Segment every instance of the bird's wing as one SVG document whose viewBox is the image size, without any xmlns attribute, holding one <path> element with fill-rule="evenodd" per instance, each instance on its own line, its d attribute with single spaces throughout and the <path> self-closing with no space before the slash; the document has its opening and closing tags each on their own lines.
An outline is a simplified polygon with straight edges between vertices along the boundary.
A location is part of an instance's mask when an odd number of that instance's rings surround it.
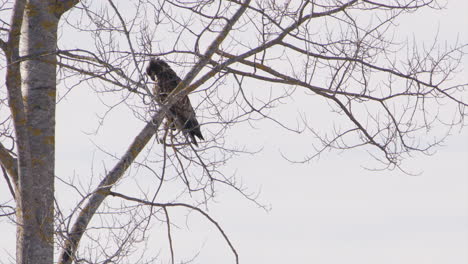
<svg viewBox="0 0 468 264">
<path fill-rule="evenodd" d="M 171 108 L 171 112 L 176 116 L 177 122 L 176 120 L 177 125 L 180 130 L 190 130 L 194 127 L 192 126 L 196 126 L 199 124 L 193 124 L 193 120 L 195 120 L 196 122 L 195 112 L 187 95 L 184 98 L 175 104 Z"/>
</svg>

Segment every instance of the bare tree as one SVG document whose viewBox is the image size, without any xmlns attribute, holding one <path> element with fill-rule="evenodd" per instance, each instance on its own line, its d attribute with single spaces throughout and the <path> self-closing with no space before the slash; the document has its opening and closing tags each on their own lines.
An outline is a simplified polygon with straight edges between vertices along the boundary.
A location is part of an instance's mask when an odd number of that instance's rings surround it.
<svg viewBox="0 0 468 264">
<path fill-rule="evenodd" d="M 1 207 L 18 229 L 16 263 L 53 263 L 55 243 L 59 248 L 59 263 L 103 263 L 120 262 L 137 252 L 136 246 L 146 240 L 152 223 L 165 222 L 171 262 L 175 263 L 171 211 L 181 208 L 201 215 L 215 226 L 238 262 L 238 254 L 220 224 L 203 210 L 220 184 L 232 187 L 249 200 L 256 201 L 235 178 L 223 173 L 222 167 L 232 155 L 254 151 L 231 145 L 225 135 L 232 126 L 245 122 L 251 124 L 258 120 L 269 120 L 282 129 L 302 134 L 315 150 L 308 156 L 295 162 L 306 162 L 328 149 L 364 148 L 387 169 L 401 168 L 401 162 L 413 153 L 428 153 L 442 142 L 454 126 L 463 126 L 467 103 L 463 96 L 468 84 L 452 83 L 466 50 L 466 43 L 440 46 L 437 39 L 428 48 L 409 41 L 403 42 L 395 37 L 396 23 L 403 15 L 427 8 L 440 9 L 439 2 L 428 0 L 382 1 L 256 1 L 157 1 L 143 0 L 121 1 L 54 1 L 18 0 L 1 2 L 0 13 L 11 16 L 11 22 L 1 20 L 1 45 L 5 63 L 7 100 L 2 99 L 0 107 L 10 111 L 2 116 L 0 160 L 13 199 Z M 91 86 L 110 112 L 123 104 L 143 126 L 121 157 L 101 149 L 116 161 L 113 169 L 103 171 L 98 184 L 84 187 L 75 179 L 54 174 L 56 88 L 58 83 L 60 99 L 79 86 Z M 160 124 L 171 114 L 169 109 L 190 94 L 200 99 L 194 105 L 206 140 L 196 147 L 189 143 L 184 133 Z M 156 57 L 167 61 L 182 79 L 162 103 L 153 92 L 153 84 L 145 74 L 145 68 L 150 59 Z M 153 174 L 157 185 L 150 191 L 141 189 L 131 195 L 117 183 L 125 181 L 124 177 L 132 166 Z M 295 125 L 274 110 L 290 97 L 307 106 L 307 111 Z M 60 205 L 61 201 L 54 198 L 55 178 L 77 195 L 77 204 L 68 209 Z M 308 117 L 315 114 L 315 104 L 329 105 L 331 120 L 329 127 L 315 124 Z M 99 239 L 103 231 L 110 238 L 106 243 Z M 437 109 L 454 109 L 448 116 Z M 161 195 L 162 189 L 171 189 L 171 195 Z M 118 199 L 117 203 L 107 202 L 109 195 Z M 150 144 L 155 134 L 161 144 Z M 431 141 L 425 138 L 431 132 Z M 148 261 L 142 256 L 140 262 Z"/>
</svg>

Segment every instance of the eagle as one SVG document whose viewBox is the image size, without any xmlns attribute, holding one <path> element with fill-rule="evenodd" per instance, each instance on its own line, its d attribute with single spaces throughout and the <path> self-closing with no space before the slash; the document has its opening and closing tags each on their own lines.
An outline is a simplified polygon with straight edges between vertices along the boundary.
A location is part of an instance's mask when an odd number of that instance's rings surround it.
<svg viewBox="0 0 468 264">
<path fill-rule="evenodd" d="M 190 138 L 192 143 L 196 146 L 198 145 L 196 137 L 201 140 L 205 140 L 201 132 L 199 123 L 196 118 L 195 112 L 187 95 L 183 97 L 183 98 L 173 104 L 169 109 L 170 115 L 166 116 L 167 121 L 174 129 L 174 127 Z M 177 86 L 181 80 L 168 64 L 164 61 L 160 59 L 156 59 L 152 58 L 146 69 L 147 75 L 156 83 L 154 87 L 154 95 L 157 102 L 163 104 L 168 96 Z"/>
</svg>

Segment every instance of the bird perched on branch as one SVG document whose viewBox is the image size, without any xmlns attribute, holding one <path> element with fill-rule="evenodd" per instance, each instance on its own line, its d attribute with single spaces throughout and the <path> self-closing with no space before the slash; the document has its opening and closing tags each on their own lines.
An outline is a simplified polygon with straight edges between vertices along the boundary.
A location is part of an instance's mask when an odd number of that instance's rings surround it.
<svg viewBox="0 0 468 264">
<path fill-rule="evenodd" d="M 191 138 L 192 143 L 197 146 L 198 146 L 195 136 L 204 141 L 204 139 L 200 129 L 200 126 L 196 118 L 195 112 L 187 95 L 183 97 L 183 98 L 173 104 L 169 109 L 170 114 L 166 118 L 171 125 Z M 177 86 L 181 80 L 166 62 L 160 59 L 151 59 L 146 71 L 147 75 L 154 81 L 156 82 L 154 89 L 154 95 L 159 104 L 163 104 L 168 96 Z"/>
</svg>

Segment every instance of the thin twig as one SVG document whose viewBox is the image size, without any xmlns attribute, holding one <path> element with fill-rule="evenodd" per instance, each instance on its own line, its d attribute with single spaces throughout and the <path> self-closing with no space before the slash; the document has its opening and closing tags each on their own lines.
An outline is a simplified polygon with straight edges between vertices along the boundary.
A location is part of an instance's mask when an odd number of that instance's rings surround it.
<svg viewBox="0 0 468 264">
<path fill-rule="evenodd" d="M 189 204 L 181 203 L 156 203 L 136 198 L 124 195 L 124 194 L 109 191 L 108 194 L 115 197 L 119 197 L 123 199 L 140 203 L 152 206 L 163 207 L 163 208 L 168 207 L 185 207 L 196 211 L 206 217 L 210 222 L 214 224 L 225 240 L 229 246 L 234 255 L 235 255 L 236 263 L 237 264 L 239 263 L 239 259 L 238 254 L 233 245 L 224 231 L 221 227 L 219 223 L 216 221 L 209 215 L 201 209 Z"/>
</svg>

